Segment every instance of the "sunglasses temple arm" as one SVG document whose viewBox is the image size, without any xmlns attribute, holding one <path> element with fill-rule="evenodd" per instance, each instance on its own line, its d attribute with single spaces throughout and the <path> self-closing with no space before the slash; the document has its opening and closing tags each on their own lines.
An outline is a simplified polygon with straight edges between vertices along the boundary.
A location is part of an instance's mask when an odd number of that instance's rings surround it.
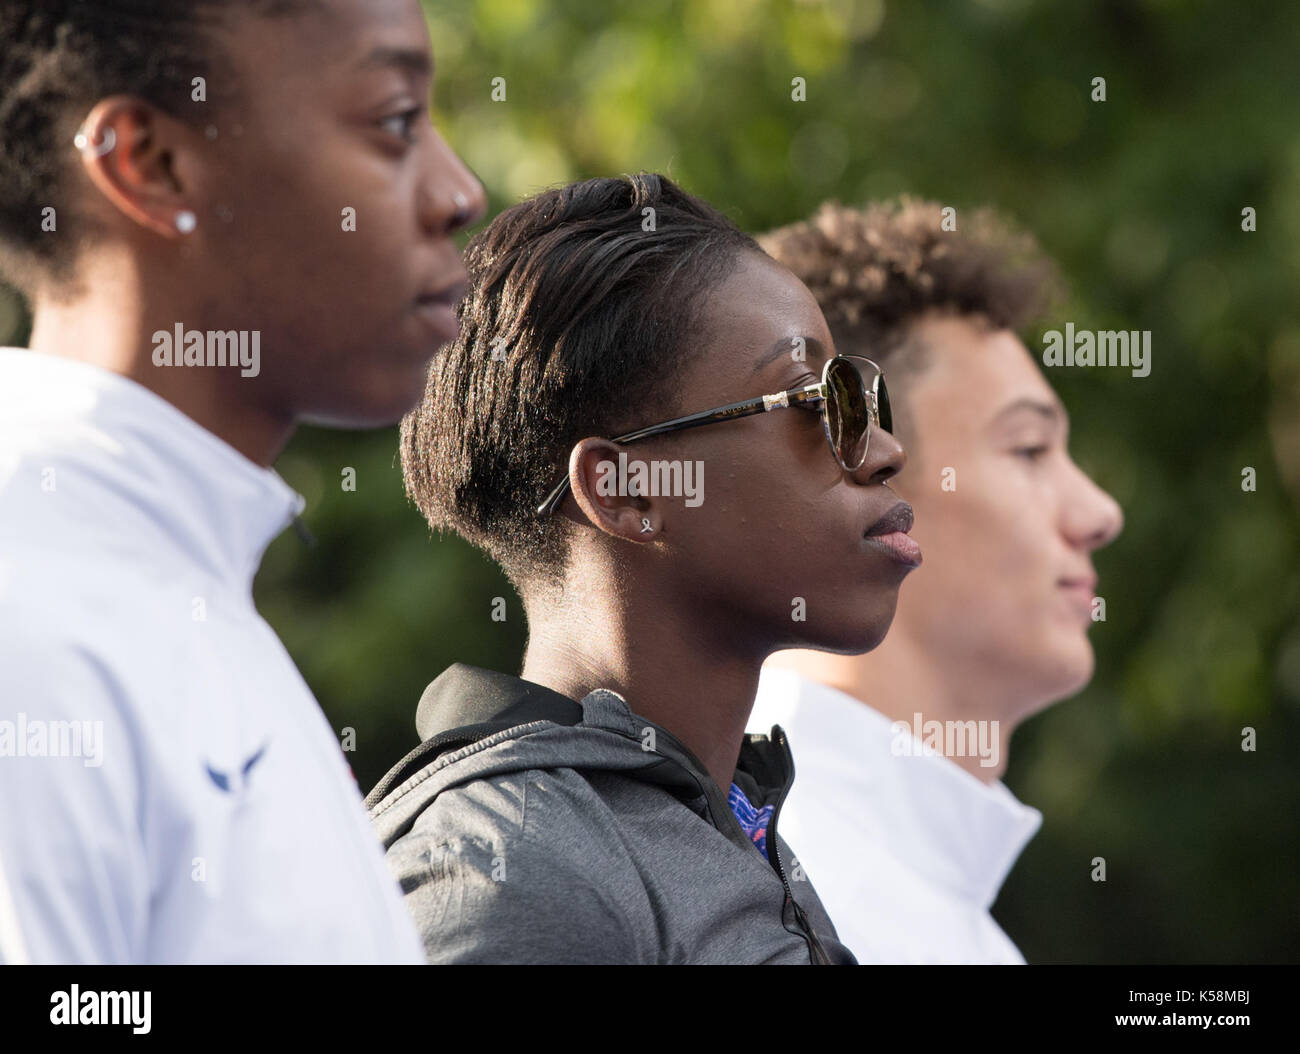
<svg viewBox="0 0 1300 1054">
<path fill-rule="evenodd" d="M 644 428 L 612 438 L 611 442 L 625 444 L 656 436 L 701 426 L 720 421 L 755 415 L 789 404 L 784 399 L 793 398 L 811 392 L 818 393 L 820 386 L 796 389 L 773 396 L 764 396 L 700 412 Z M 569 486 L 567 473 L 556 485 L 536 511 L 540 515 L 548 515 L 556 510 Z"/>
</svg>

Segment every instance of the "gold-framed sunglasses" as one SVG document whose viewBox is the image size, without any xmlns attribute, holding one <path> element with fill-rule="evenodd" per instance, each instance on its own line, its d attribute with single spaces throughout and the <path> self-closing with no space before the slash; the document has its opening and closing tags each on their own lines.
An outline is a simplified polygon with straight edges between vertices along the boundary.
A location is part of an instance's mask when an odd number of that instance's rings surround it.
<svg viewBox="0 0 1300 1054">
<path fill-rule="evenodd" d="M 686 429 L 801 405 L 819 408 L 827 439 L 837 463 L 846 471 L 856 471 L 865 462 L 872 424 L 892 433 L 892 413 L 883 371 L 875 362 L 862 356 L 836 355 L 826 361 L 819 383 L 709 409 L 649 426 L 612 438 L 611 442 L 623 444 Z M 536 510 L 538 515 L 549 515 L 559 507 L 569 486 L 569 479 L 567 472 Z M 865 378 L 859 362 L 869 367 L 870 382 Z"/>
</svg>

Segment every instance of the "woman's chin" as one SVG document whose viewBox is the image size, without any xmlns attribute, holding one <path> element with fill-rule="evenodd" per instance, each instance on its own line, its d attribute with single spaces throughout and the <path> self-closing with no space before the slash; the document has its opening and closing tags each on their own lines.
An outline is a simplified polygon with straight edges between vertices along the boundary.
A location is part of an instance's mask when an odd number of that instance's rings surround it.
<svg viewBox="0 0 1300 1054">
<path fill-rule="evenodd" d="M 892 609 L 890 617 L 882 622 L 877 622 L 850 627 L 837 627 L 835 631 L 828 631 L 819 635 L 817 640 L 809 639 L 799 646 L 837 654 L 854 655 L 872 651 L 883 642 L 892 623 Z"/>
</svg>

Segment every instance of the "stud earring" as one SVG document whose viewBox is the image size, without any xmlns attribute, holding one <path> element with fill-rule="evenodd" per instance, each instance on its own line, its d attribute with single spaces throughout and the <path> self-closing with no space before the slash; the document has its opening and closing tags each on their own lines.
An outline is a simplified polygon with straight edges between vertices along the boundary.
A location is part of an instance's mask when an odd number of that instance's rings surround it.
<svg viewBox="0 0 1300 1054">
<path fill-rule="evenodd" d="M 649 519 L 642 517 L 641 524 L 640 533 L 644 534 L 654 532 Z"/>
<path fill-rule="evenodd" d="M 197 223 L 197 219 L 194 213 L 188 210 L 183 210 L 176 215 L 175 221 L 175 225 L 178 231 L 183 234 L 187 234 L 191 233 L 196 229 Z"/>
</svg>

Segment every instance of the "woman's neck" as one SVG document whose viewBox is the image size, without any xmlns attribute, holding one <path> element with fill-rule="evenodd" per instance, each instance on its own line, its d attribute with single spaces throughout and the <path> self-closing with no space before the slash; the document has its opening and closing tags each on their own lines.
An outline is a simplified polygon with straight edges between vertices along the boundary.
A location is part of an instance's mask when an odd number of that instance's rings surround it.
<svg viewBox="0 0 1300 1054">
<path fill-rule="evenodd" d="M 716 640 L 703 635 L 696 620 L 684 625 L 679 612 L 631 610 L 636 604 L 606 596 L 579 612 L 576 600 L 567 601 L 561 610 L 548 606 L 549 619 L 533 621 L 522 676 L 578 700 L 599 687 L 622 695 L 633 712 L 659 725 L 681 741 L 701 762 L 724 793 L 731 784 L 757 687 L 762 655 L 741 656 L 724 651 Z"/>
<path fill-rule="evenodd" d="M 199 305 L 187 305 L 181 289 L 167 286 L 163 279 L 148 284 L 132 269 L 129 257 L 121 257 L 113 267 L 86 260 L 74 288 L 38 291 L 33 298 L 34 322 L 29 346 L 32 351 L 80 361 L 133 380 L 158 395 L 258 465 L 270 466 L 291 436 L 295 425 L 291 415 L 270 412 L 254 397 L 259 388 L 238 374 L 211 368 L 166 368 L 153 365 L 154 332 L 171 332 L 179 321 L 202 329 Z"/>
</svg>

